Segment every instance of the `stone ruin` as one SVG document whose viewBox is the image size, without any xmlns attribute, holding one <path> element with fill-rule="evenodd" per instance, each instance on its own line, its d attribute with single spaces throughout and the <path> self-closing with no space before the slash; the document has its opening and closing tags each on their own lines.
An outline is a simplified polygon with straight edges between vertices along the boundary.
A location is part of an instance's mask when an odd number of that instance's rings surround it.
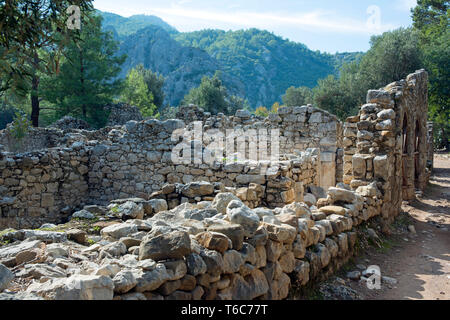
<svg viewBox="0 0 450 320">
<path fill-rule="evenodd" d="M 312 106 L 285 107 L 263 119 L 241 110 L 235 116 L 211 115 L 194 106 L 181 107 L 175 119 L 164 121 L 153 120 L 130 121 L 123 125 L 107 127 L 97 131 L 48 129 L 35 129 L 27 137 L 28 152 L 14 153 L 11 146 L 16 144 L 6 132 L 0 134 L 0 228 L 2 239 L 10 244 L 0 247 L 0 291 L 14 287 L 15 279 L 29 279 L 28 285 L 0 294 L 0 298 L 47 299 L 109 299 L 124 300 L 201 299 L 240 300 L 263 299 L 286 299 L 291 288 L 329 277 L 355 253 L 358 226 L 373 220 L 381 226 L 391 223 L 399 212 L 402 201 L 414 198 L 416 190 L 424 190 L 432 169 L 432 125 L 427 122 L 427 72 L 420 70 L 379 90 L 370 90 L 359 114 L 342 123 L 333 115 Z M 244 132 L 263 130 L 279 130 L 277 170 L 260 173 L 265 161 L 236 160 L 209 164 L 192 162 L 173 163 L 172 152 L 180 143 L 173 136 L 174 131 L 195 126 L 223 133 L 230 128 Z M 91 225 L 100 234 L 93 235 L 72 226 L 72 222 Z M 204 140 L 187 143 L 193 152 L 205 150 Z M 245 143 L 248 156 L 251 142 L 248 138 Z M 275 143 L 269 140 L 268 149 Z"/>
</svg>

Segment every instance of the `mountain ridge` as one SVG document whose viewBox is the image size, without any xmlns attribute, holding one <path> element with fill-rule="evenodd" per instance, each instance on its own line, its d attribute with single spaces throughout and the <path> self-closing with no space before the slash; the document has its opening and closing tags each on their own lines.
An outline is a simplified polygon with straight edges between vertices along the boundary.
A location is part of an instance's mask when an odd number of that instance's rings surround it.
<svg viewBox="0 0 450 320">
<path fill-rule="evenodd" d="M 281 97 L 290 86 L 300 87 L 301 86 L 314 87 L 319 79 L 324 78 L 330 74 L 338 76 L 338 71 L 342 64 L 359 58 L 363 53 L 338 53 L 334 55 L 311 50 L 306 45 L 285 39 L 271 32 L 254 28 L 234 31 L 227 31 L 216 29 L 208 29 L 191 32 L 179 32 L 158 17 L 141 15 L 125 18 L 115 14 L 101 13 L 109 19 L 104 24 L 104 29 L 112 31 L 120 42 L 120 54 L 126 53 L 129 57 L 123 66 L 120 76 L 124 77 L 131 68 L 141 63 L 147 68 L 162 74 L 167 78 L 164 87 L 167 104 L 177 105 L 189 90 L 199 85 L 203 76 L 211 76 L 219 69 L 222 73 L 222 80 L 231 93 L 248 99 L 253 109 L 261 105 L 270 107 L 275 101 L 281 101 Z M 142 22 L 135 17 L 155 17 Z M 118 32 L 116 27 L 122 28 Z M 119 22 L 118 27 L 114 22 Z"/>
</svg>

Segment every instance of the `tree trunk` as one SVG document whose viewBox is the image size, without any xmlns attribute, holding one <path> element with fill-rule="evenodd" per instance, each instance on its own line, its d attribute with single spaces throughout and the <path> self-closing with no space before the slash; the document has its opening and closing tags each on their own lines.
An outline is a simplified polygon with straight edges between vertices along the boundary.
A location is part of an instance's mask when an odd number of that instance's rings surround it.
<svg viewBox="0 0 450 320">
<path fill-rule="evenodd" d="M 35 69 L 35 73 L 33 74 L 32 81 L 31 102 L 31 109 L 32 107 L 31 118 L 33 127 L 38 127 L 39 125 L 40 103 L 38 94 L 39 84 L 39 78 L 36 71 L 39 63 L 39 58 L 37 52 L 34 53 L 33 68 Z"/>
</svg>

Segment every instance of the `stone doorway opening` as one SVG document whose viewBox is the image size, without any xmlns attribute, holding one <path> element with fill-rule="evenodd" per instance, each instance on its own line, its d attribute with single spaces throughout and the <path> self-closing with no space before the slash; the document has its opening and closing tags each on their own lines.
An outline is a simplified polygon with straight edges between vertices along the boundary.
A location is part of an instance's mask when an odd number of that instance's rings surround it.
<svg viewBox="0 0 450 320">
<path fill-rule="evenodd" d="M 408 186 L 407 170 L 408 160 L 408 122 L 407 115 L 405 114 L 403 119 L 402 138 L 402 183 L 403 189 L 406 189 Z"/>
</svg>

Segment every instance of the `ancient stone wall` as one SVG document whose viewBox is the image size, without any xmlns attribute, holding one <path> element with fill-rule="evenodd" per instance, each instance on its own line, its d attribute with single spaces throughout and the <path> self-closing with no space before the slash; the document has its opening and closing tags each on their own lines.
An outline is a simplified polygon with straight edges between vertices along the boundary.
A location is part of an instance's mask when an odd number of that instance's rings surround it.
<svg viewBox="0 0 450 320">
<path fill-rule="evenodd" d="M 303 151 L 309 148 L 320 148 L 321 176 L 319 183 L 325 190 L 333 186 L 338 182 L 342 182 L 343 153 L 342 140 L 343 139 L 342 124 L 335 116 L 325 111 L 311 106 L 312 105 L 297 107 L 280 107 L 277 113 L 271 114 L 266 118 L 253 116 L 248 111 L 242 110 L 238 111 L 235 116 L 227 117 L 222 114 L 215 116 L 203 112 L 197 107 L 191 105 L 189 106 L 181 107 L 177 114 L 177 118 L 184 120 L 187 123 L 195 121 L 202 121 L 204 130 L 216 129 L 223 131 L 231 128 L 245 130 L 243 131 L 264 129 L 269 130 L 276 129 L 280 129 L 280 139 L 279 146 L 281 154 L 294 154 L 299 151 Z"/>
<path fill-rule="evenodd" d="M 294 201 L 296 194 L 303 192 L 303 188 L 311 185 L 328 187 L 336 184 L 336 157 L 340 144 L 340 123 L 335 116 L 309 106 L 292 108 L 280 108 L 278 114 L 271 114 L 267 119 L 254 117 L 244 111 L 238 112 L 237 116 L 227 117 L 223 115 L 211 116 L 195 107 L 180 109 L 191 120 L 200 120 L 203 133 L 213 129 L 224 132 L 228 129 L 241 130 L 280 130 L 279 150 L 283 161 L 279 170 L 284 180 L 276 180 L 261 172 L 261 162 L 241 161 L 224 164 L 198 164 L 193 161 L 186 164 L 172 164 L 171 153 L 180 142 L 172 139 L 173 131 L 187 126 L 180 120 L 168 120 L 163 122 L 158 120 L 130 121 L 123 126 L 109 127 L 94 131 L 72 129 L 64 131 L 55 128 L 47 129 L 32 129 L 22 143 L 22 151 L 39 150 L 29 154 L 15 155 L 7 152 L 4 156 L 1 178 L 20 181 L 20 186 L 6 185 L 7 192 L 1 196 L 16 200 L 14 206 L 7 201 L 2 206 L 2 215 L 9 218 L 2 225 L 19 226 L 38 226 L 41 221 L 55 222 L 63 220 L 64 216 L 57 217 L 60 210 L 74 211 L 84 204 L 101 204 L 115 199 L 133 197 L 148 198 L 151 193 L 161 190 L 165 184 L 186 183 L 193 181 L 221 182 L 227 187 L 247 187 L 253 182 L 265 188 L 264 205 L 275 207 Z M 35 178 L 27 176 L 32 172 L 21 167 L 20 162 L 14 162 L 15 157 L 33 158 L 50 157 L 52 165 L 41 165 L 40 160 L 34 165 L 43 171 Z M 64 153 L 64 161 L 77 164 L 81 161 L 74 149 L 83 151 L 83 171 L 78 179 L 67 179 L 71 170 L 77 171 L 77 165 L 66 166 L 64 162 L 59 163 L 59 158 L 52 158 L 53 154 Z M 80 180 L 88 187 L 79 197 L 63 199 L 66 194 L 59 189 L 64 187 L 78 192 Z M 1 141 L 5 143 L 6 151 L 16 150 L 11 146 L 16 142 L 5 129 L 1 134 Z M 40 207 L 39 203 L 53 192 L 55 200 L 51 206 Z M 48 185 L 57 181 L 41 179 L 43 174 L 57 176 L 58 189 Z M 41 217 L 31 223 L 37 212 L 41 212 Z M 250 149 L 247 141 L 246 154 L 248 159 Z M 64 168 L 64 175 L 59 172 L 60 168 Z M 267 149 L 271 148 L 269 138 Z"/>
<path fill-rule="evenodd" d="M 88 197 L 88 182 L 87 177 L 89 156 L 86 150 L 80 146 L 75 146 L 71 148 L 55 148 L 40 152 L 33 152 L 22 154 L 9 154 L 0 152 L 0 229 L 11 227 L 17 228 L 32 227 L 36 228 L 47 222 L 60 222 L 67 218 L 73 213 L 73 209 L 84 203 Z"/>
<path fill-rule="evenodd" d="M 429 178 L 429 170 L 426 165 L 429 154 L 427 120 L 428 105 L 427 98 L 427 86 L 428 76 L 425 70 L 421 70 L 409 75 L 406 79 L 392 83 L 380 90 L 370 90 L 367 95 L 367 104 L 362 106 L 358 116 L 348 118 L 344 126 L 344 182 L 350 184 L 353 189 L 375 182 L 383 194 L 383 218 L 391 220 L 400 212 L 402 200 L 409 200 L 414 198 L 416 189 L 423 190 Z"/>
</svg>

